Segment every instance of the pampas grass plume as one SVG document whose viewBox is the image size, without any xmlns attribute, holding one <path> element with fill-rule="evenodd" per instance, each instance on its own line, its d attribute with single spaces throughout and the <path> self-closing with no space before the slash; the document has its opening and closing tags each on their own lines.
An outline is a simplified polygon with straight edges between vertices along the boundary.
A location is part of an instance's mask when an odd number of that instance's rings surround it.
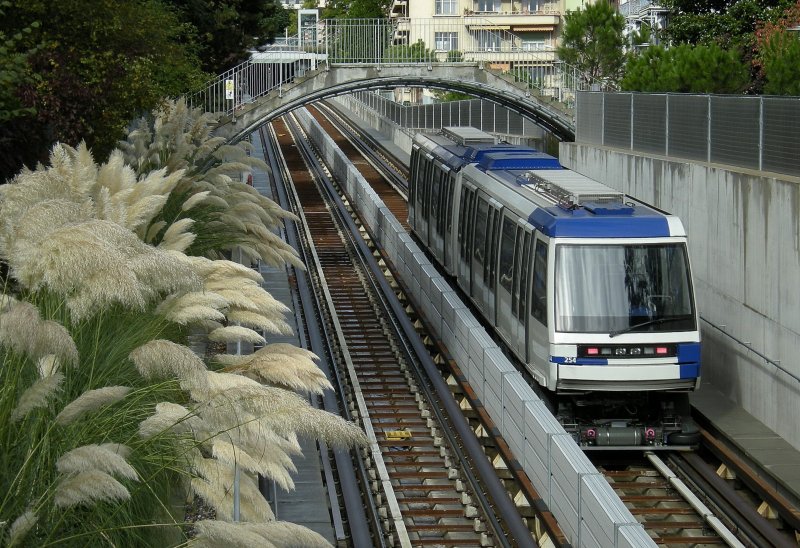
<svg viewBox="0 0 800 548">
<path fill-rule="evenodd" d="M 139 372 L 145 379 L 168 378 L 176 378 L 182 380 L 206 371 L 205 365 L 199 357 L 187 347 L 167 340 L 159 339 L 150 341 L 133 350 L 129 356 Z"/>
<path fill-rule="evenodd" d="M 11 422 L 16 422 L 24 417 L 34 409 L 44 407 L 47 405 L 49 399 L 59 390 L 64 378 L 63 374 L 57 372 L 53 374 L 39 379 L 20 396 L 17 406 L 11 413 L 10 418 Z"/>
<path fill-rule="evenodd" d="M 97 470 L 88 470 L 65 478 L 56 486 L 54 498 L 55 506 L 65 508 L 81 505 L 89 505 L 99 501 L 121 501 L 130 499 L 130 494 L 127 488 L 107 473 Z"/>
<path fill-rule="evenodd" d="M 191 541 L 190 546 L 198 548 L 251 548 L 256 546 L 266 548 L 275 548 L 274 544 L 270 543 L 265 537 L 244 527 L 244 524 L 230 523 L 214 520 L 203 520 L 193 523 L 198 535 Z"/>
<path fill-rule="evenodd" d="M 52 354 L 48 354 L 40 358 L 37 362 L 37 366 L 40 378 L 45 378 L 56 374 L 60 369 L 60 361 L 56 355 Z"/>
<path fill-rule="evenodd" d="M 153 240 L 167 224 L 166 221 L 161 220 L 154 223 L 149 227 L 146 233 L 145 238 L 145 242 L 149 243 L 153 241 Z"/>
<path fill-rule="evenodd" d="M 214 330 L 208 334 L 208 338 L 213 342 L 234 343 L 238 341 L 248 342 L 255 344 L 265 344 L 265 339 L 258 333 L 248 328 L 240 326 L 228 326 Z"/>
<path fill-rule="evenodd" d="M 56 422 L 61 425 L 65 426 L 71 423 L 77 418 L 83 414 L 102 407 L 113 404 L 123 399 L 132 389 L 124 386 L 110 386 L 86 391 L 64 407 L 64 408 L 56 417 Z"/>
<path fill-rule="evenodd" d="M 27 534 L 34 526 L 37 520 L 37 515 L 31 510 L 27 510 L 14 521 L 9 530 L 8 547 L 19 545 L 24 539 Z"/>
<path fill-rule="evenodd" d="M 146 439 L 168 431 L 177 433 L 188 432 L 195 430 L 199 430 L 202 425 L 201 419 L 194 415 L 187 409 L 181 405 L 169 402 L 161 402 L 156 405 L 155 412 L 149 417 L 143 420 L 139 426 L 139 436 Z"/>
<path fill-rule="evenodd" d="M 244 523 L 240 525 L 247 530 L 257 534 L 278 546 L 285 548 L 331 548 L 332 545 L 320 534 L 306 527 L 294 523 L 283 521 L 273 521 L 266 523 Z"/>
<path fill-rule="evenodd" d="M 210 194 L 210 191 L 203 191 L 195 194 L 191 196 L 185 201 L 181 207 L 182 211 L 188 211 L 196 205 L 204 201 L 206 197 Z"/>
<path fill-rule="evenodd" d="M 4 294 L 0 294 L 0 313 L 5 312 L 7 308 L 17 301 L 13 296 Z"/>
<path fill-rule="evenodd" d="M 172 223 L 167 229 L 158 248 L 166 250 L 170 250 L 185 251 L 195 239 L 196 235 L 189 231 L 194 223 L 194 219 L 184 218 Z"/>
<path fill-rule="evenodd" d="M 138 481 L 139 477 L 136 471 L 119 452 L 112 450 L 107 446 L 92 444 L 76 448 L 62 455 L 56 462 L 56 467 L 59 472 L 66 475 L 72 475 L 93 470 L 98 470 L 114 476 L 121 477 L 131 480 Z"/>
<path fill-rule="evenodd" d="M 260 313 L 243 310 L 232 310 L 228 312 L 227 317 L 230 322 L 235 322 L 242 325 L 258 329 L 271 333 L 287 335 L 291 335 L 293 332 L 292 328 L 286 322 L 279 318 L 272 319 Z"/>
</svg>

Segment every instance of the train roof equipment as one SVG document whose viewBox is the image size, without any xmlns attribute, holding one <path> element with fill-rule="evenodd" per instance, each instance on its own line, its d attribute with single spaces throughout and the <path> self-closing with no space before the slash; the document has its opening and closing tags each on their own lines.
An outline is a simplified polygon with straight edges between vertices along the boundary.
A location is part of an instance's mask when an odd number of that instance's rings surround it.
<svg viewBox="0 0 800 548">
<path fill-rule="evenodd" d="M 434 156 L 445 166 L 451 170 L 458 171 L 466 165 L 476 163 L 484 165 L 486 170 L 511 169 L 563 169 L 557 159 L 533 148 L 505 143 L 498 143 L 492 135 L 471 127 L 452 126 L 443 128 L 440 134 L 433 135 L 417 134 L 415 141 L 425 150 Z"/>
<path fill-rule="evenodd" d="M 475 144 L 496 144 L 497 140 L 493 135 L 473 127 L 467 126 L 448 126 L 441 129 L 441 134 L 460 146 L 465 147 Z"/>
</svg>

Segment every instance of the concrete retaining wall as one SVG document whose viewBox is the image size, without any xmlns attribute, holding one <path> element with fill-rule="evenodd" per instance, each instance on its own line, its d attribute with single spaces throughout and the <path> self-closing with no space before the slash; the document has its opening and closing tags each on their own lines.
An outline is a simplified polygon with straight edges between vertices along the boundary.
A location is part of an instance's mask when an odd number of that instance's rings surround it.
<svg viewBox="0 0 800 548">
<path fill-rule="evenodd" d="M 549 413 L 544 405 L 450 287 L 448 281 L 439 276 L 427 258 L 353 166 L 344 157 L 332 141 L 305 111 L 298 111 L 299 121 L 323 155 L 337 180 L 345 187 L 351 201 L 397 269 L 412 298 L 432 325 L 440 330 L 437 334 L 447 346 L 512 449 L 517 459 L 556 518 L 571 544 L 582 547 L 638 547 L 655 545 L 643 528 L 635 519 L 572 439 Z"/>
<path fill-rule="evenodd" d="M 687 231 L 699 308 L 701 316 L 780 365 L 800 378 L 800 243 L 800 179 L 754 171 L 736 171 L 715 164 L 689 163 L 576 143 L 561 143 L 560 160 L 563 165 L 680 217 Z M 800 450 L 800 382 L 704 322 L 703 326 L 703 378 Z"/>
</svg>

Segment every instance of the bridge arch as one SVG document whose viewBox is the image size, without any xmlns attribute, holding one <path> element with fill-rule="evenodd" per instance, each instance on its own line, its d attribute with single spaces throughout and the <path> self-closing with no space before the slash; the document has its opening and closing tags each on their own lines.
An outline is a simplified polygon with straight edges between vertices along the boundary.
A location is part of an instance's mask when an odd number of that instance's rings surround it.
<svg viewBox="0 0 800 548">
<path fill-rule="evenodd" d="M 450 67 L 447 71 L 437 70 L 437 74 L 431 74 L 432 70 L 421 67 L 394 67 L 359 67 L 333 68 L 313 73 L 308 77 L 300 78 L 292 85 L 285 86 L 280 92 L 274 91 L 241 109 L 236 115 L 229 130 L 232 141 L 238 141 L 272 120 L 303 106 L 322 100 L 359 91 L 385 89 L 400 87 L 420 87 L 460 92 L 484 99 L 504 107 L 529 119 L 552 134 L 561 141 L 574 141 L 575 127 L 571 117 L 554 106 L 551 102 L 542 100 L 529 90 L 519 87 L 514 83 L 480 67 Z"/>
</svg>

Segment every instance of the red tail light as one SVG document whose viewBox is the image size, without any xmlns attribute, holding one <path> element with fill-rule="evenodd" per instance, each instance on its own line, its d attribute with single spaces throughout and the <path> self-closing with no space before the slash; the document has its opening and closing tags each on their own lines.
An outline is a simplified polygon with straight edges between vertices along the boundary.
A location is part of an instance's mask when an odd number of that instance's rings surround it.
<svg viewBox="0 0 800 548">
<path fill-rule="evenodd" d="M 668 348 L 666 347 L 656 347 L 656 354 L 659 355 L 667 355 L 668 353 Z"/>
</svg>

